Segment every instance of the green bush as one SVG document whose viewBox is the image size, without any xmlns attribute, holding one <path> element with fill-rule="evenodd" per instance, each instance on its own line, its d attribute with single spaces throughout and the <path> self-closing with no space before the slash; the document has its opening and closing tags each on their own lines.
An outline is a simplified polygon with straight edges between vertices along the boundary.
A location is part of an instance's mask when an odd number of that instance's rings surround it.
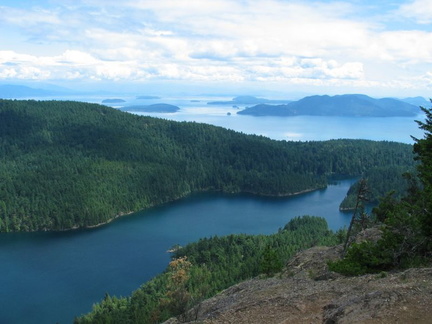
<svg viewBox="0 0 432 324">
<path fill-rule="evenodd" d="M 383 244 L 386 241 L 380 241 L 376 243 L 368 241 L 360 243 L 355 243 L 350 246 L 344 259 L 329 263 L 329 269 L 336 272 L 346 275 L 354 276 L 369 273 L 377 273 L 383 271 L 389 270 L 393 265 L 392 251 L 388 249 L 383 249 Z"/>
</svg>

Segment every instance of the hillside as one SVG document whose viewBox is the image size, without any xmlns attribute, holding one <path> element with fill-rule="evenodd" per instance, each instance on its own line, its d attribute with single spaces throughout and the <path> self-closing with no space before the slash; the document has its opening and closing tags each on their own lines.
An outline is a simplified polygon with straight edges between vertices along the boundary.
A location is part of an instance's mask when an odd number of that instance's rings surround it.
<svg viewBox="0 0 432 324">
<path fill-rule="evenodd" d="M 336 234 L 328 230 L 325 220 L 308 216 L 294 219 L 273 235 L 263 236 L 231 235 L 227 237 L 204 239 L 186 246 L 174 248 L 172 259 L 166 271 L 143 285 L 128 298 L 118 298 L 107 295 L 99 304 L 94 305 L 92 312 L 76 319 L 75 324 L 112 322 L 133 323 L 157 323 L 171 317 L 166 323 L 329 323 L 391 323 L 399 320 L 403 323 L 430 323 L 428 309 L 432 301 L 432 271 L 431 267 L 432 235 L 431 211 L 432 201 L 432 164 L 430 152 L 432 137 L 432 111 L 423 108 L 427 122 L 418 122 L 421 129 L 425 130 L 424 138 L 415 140 L 414 150 L 419 164 L 417 168 L 421 185 L 412 184 L 406 195 L 399 200 L 386 198 L 368 215 L 365 211 L 364 191 L 359 189 L 355 212 L 347 231 L 339 230 Z M 308 245 L 313 248 L 292 256 L 297 251 Z M 236 282 L 236 284 L 214 296 L 215 292 Z M 240 282 L 248 278 L 254 279 Z"/>
<path fill-rule="evenodd" d="M 179 315 L 202 300 L 213 296 L 220 291 L 241 281 L 256 277 L 261 273 L 272 274 L 281 270 L 283 263 L 299 251 L 307 248 L 316 244 L 327 245 L 333 245 L 338 243 L 338 235 L 329 230 L 325 219 L 315 217 L 305 216 L 293 219 L 276 233 L 269 235 L 256 235 L 236 234 L 220 237 L 216 236 L 208 238 L 204 238 L 183 247 L 173 247 L 172 252 L 172 260 L 165 271 L 144 284 L 133 292 L 130 297 L 117 298 L 107 295 L 100 303 L 93 305 L 93 311 L 76 319 L 75 324 L 98 323 L 158 323 L 174 316 Z"/>
<path fill-rule="evenodd" d="M 280 276 L 266 279 L 254 279 L 240 283 L 201 303 L 189 312 L 181 323 L 193 323 L 220 324 L 225 323 L 248 324 L 299 323 L 381 323 L 430 323 L 429 309 L 432 302 L 432 268 L 420 268 L 390 273 L 372 274 L 354 277 L 346 277 L 328 270 L 326 262 L 340 257 L 341 246 L 334 247 L 315 247 L 301 252 L 291 259 Z M 174 318 L 164 323 L 168 324 L 180 323 Z"/>
<path fill-rule="evenodd" d="M 295 142 L 275 141 L 264 137 L 247 135 L 205 124 L 170 121 L 130 114 L 102 105 L 65 101 L 32 101 L 0 100 L 0 179 L 0 231 L 18 231 L 61 230 L 93 226 L 105 223 L 119 216 L 182 197 L 192 192 L 207 190 L 216 190 L 228 192 L 246 192 L 262 195 L 279 196 L 290 195 L 326 187 L 329 176 L 359 176 L 371 167 L 396 165 L 412 167 L 412 146 L 406 144 L 360 140 L 337 140 L 322 142 Z"/>
<path fill-rule="evenodd" d="M 327 116 L 373 117 L 416 116 L 420 111 L 418 107 L 406 102 L 390 98 L 375 99 L 365 95 L 355 94 L 349 95 L 326 96 L 318 96 L 318 95 L 306 97 L 300 100 L 286 104 L 280 105 L 271 105 L 266 103 L 247 108 L 238 112 L 238 114 L 258 116 L 291 116 L 304 115 Z"/>
</svg>

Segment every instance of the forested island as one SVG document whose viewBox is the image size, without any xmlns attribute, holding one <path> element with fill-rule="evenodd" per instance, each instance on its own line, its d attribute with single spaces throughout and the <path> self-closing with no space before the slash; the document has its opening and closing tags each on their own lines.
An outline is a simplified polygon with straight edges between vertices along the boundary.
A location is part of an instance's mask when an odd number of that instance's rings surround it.
<svg viewBox="0 0 432 324">
<path fill-rule="evenodd" d="M 309 96 L 297 101 L 279 105 L 273 105 L 269 103 L 261 103 L 238 112 L 237 114 L 259 116 L 295 116 L 302 115 L 325 116 L 339 116 L 362 117 L 384 117 L 407 116 L 416 116 L 420 111 L 418 107 L 407 102 L 391 98 L 375 99 L 365 95 L 357 94 L 342 95 L 330 96 L 326 95 L 322 96 L 317 95 L 313 96 Z"/>
<path fill-rule="evenodd" d="M 68 101 L 36 101 L 0 100 L 0 179 L 0 230 L 4 232 L 62 230 L 94 226 L 105 223 L 119 216 L 183 197 L 193 192 L 212 190 L 234 193 L 241 192 L 272 196 L 291 195 L 326 187 L 331 176 L 357 177 L 374 167 L 400 166 L 404 170 L 413 166 L 412 146 L 407 144 L 361 140 L 335 140 L 320 142 L 291 142 L 271 140 L 261 136 L 247 135 L 218 127 L 192 122 L 177 122 L 130 114 L 102 105 Z"/>
</svg>

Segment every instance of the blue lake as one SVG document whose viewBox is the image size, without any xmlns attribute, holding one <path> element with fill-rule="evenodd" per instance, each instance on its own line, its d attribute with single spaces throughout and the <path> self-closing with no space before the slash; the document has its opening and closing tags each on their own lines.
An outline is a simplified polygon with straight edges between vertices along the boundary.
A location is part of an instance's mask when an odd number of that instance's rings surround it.
<svg viewBox="0 0 432 324">
<path fill-rule="evenodd" d="M 315 215 L 325 217 L 333 230 L 348 225 L 351 215 L 339 212 L 338 207 L 353 180 L 345 180 L 330 186 L 326 189 L 288 198 L 266 198 L 247 195 L 230 195 L 219 193 L 208 193 L 196 194 L 181 200 L 124 217 L 108 225 L 96 229 L 57 233 L 16 233 L 0 235 L 0 305 L 0 323 L 71 323 L 74 317 L 91 310 L 92 304 L 100 300 L 106 292 L 112 295 L 125 296 L 164 269 L 169 262 L 169 255 L 166 251 L 175 244 L 183 245 L 205 236 L 222 235 L 233 233 L 266 234 L 274 233 L 292 218 L 301 215 Z"/>
<path fill-rule="evenodd" d="M 30 233 L 0 234 L 0 304 L 0 323 L 71 323 L 74 317 L 91 310 L 92 304 L 102 299 L 105 293 L 120 296 L 127 296 L 140 285 L 165 269 L 169 259 L 168 249 L 175 244 L 184 244 L 206 236 L 236 233 L 263 234 L 274 233 L 293 217 L 307 214 L 325 217 L 333 230 L 348 225 L 351 215 L 339 212 L 338 208 L 352 181 L 344 180 L 323 190 L 288 198 L 265 198 L 247 195 L 226 195 L 218 193 L 206 193 L 193 195 L 187 198 L 125 217 L 101 228 L 59 233 Z M 286 117 L 257 117 L 237 115 L 235 109 L 229 105 L 209 106 L 204 98 L 164 98 L 160 100 L 138 101 L 134 98 L 125 98 L 127 105 L 162 102 L 178 105 L 181 109 L 175 114 L 136 113 L 178 121 L 196 121 L 224 127 L 245 133 L 262 135 L 279 140 L 324 140 L 340 138 L 354 138 L 412 143 L 411 135 L 422 138 L 422 134 L 413 118 L 355 118 L 306 116 Z M 100 103 L 103 98 L 62 98 Z"/>
</svg>

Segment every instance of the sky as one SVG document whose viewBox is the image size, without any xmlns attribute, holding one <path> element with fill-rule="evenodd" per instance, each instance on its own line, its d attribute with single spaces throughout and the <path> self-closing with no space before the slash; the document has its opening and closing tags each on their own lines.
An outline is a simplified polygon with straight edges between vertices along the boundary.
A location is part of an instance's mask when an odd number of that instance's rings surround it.
<svg viewBox="0 0 432 324">
<path fill-rule="evenodd" d="M 291 93 L 339 94 L 346 93 L 362 93 L 374 96 L 423 96 L 427 98 L 432 97 L 432 0 L 388 1 L 363 0 L 341 1 L 238 0 L 0 0 L 0 83 L 55 84 L 73 88 L 86 87 L 113 89 L 124 89 L 147 86 L 166 91 L 181 89 L 211 92 L 215 91 L 272 92 L 287 96 Z"/>
</svg>

